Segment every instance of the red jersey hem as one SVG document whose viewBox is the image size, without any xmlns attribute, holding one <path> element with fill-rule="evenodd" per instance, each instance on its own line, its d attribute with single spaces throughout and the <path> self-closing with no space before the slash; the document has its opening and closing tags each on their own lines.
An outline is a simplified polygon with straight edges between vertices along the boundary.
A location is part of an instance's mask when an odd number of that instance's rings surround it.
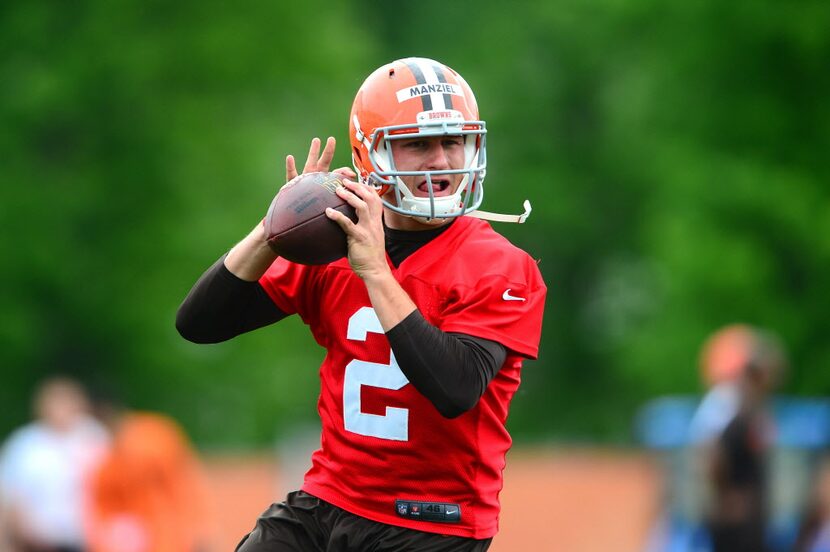
<svg viewBox="0 0 830 552">
<path fill-rule="evenodd" d="M 365 509 L 342 496 L 312 482 L 307 482 L 302 485 L 302 490 L 316 497 L 351 513 L 379 523 L 432 533 L 478 539 L 485 539 L 494 537 L 497 532 L 497 525 L 485 527 L 477 530 L 473 528 L 446 523 L 409 521 L 392 514 L 387 515 Z M 394 504 L 389 507 L 394 509 Z"/>
</svg>

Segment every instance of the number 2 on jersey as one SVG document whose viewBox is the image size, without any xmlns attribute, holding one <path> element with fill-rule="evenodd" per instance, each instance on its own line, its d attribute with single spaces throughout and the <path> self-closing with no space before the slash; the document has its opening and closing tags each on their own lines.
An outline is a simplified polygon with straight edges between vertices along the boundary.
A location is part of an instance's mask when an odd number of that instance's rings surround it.
<svg viewBox="0 0 830 552">
<path fill-rule="evenodd" d="M 345 368 L 343 398 L 344 420 L 345 429 L 357 434 L 391 440 L 408 441 L 408 428 L 409 408 L 386 407 L 385 415 L 368 414 L 361 411 L 361 389 L 364 385 L 392 390 L 399 390 L 409 382 L 398 366 L 394 354 L 390 349 L 390 358 L 388 364 L 376 363 L 355 359 L 349 362 Z M 385 334 L 373 308 L 363 306 L 348 319 L 347 339 L 365 342 L 368 333 Z"/>
</svg>

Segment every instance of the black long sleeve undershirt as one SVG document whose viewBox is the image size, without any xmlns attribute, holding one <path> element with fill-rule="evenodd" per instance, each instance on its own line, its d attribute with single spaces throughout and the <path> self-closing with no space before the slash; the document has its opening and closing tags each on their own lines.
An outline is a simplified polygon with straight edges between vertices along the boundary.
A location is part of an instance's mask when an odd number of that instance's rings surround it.
<svg viewBox="0 0 830 552">
<path fill-rule="evenodd" d="M 445 332 L 427 322 L 417 309 L 385 334 L 401 369 L 415 388 L 429 400 L 444 417 L 451 418 L 457 417 L 475 406 L 506 358 L 506 349 L 499 343 L 469 335 Z M 259 283 L 242 280 L 225 268 L 223 256 L 202 275 L 178 309 L 176 321 L 177 330 L 187 340 L 202 344 L 223 342 L 241 334 L 276 322 L 287 316 L 274 303 Z"/>
<path fill-rule="evenodd" d="M 474 407 L 506 359 L 506 349 L 500 343 L 463 334 L 445 332 L 427 322 L 419 311 L 415 310 L 402 321 L 385 333 L 401 370 L 420 393 L 427 397 L 445 418 L 455 418 Z"/>
<path fill-rule="evenodd" d="M 178 309 L 176 320 L 176 327 L 181 336 L 194 343 L 207 344 L 223 342 L 243 333 L 274 323 L 287 316 L 273 302 L 259 283 L 242 280 L 230 272 L 224 265 L 225 254 L 200 277 Z"/>
</svg>

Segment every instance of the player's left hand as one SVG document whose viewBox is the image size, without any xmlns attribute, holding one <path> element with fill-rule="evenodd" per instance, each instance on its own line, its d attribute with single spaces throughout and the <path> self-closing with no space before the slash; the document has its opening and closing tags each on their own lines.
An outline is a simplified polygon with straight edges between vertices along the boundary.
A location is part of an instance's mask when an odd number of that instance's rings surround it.
<svg viewBox="0 0 830 552">
<path fill-rule="evenodd" d="M 382 220 L 383 209 L 381 200 L 376 190 L 367 185 L 348 180 L 346 180 L 343 187 L 337 189 L 338 195 L 349 203 L 357 212 L 358 222 L 354 223 L 341 212 L 331 209 L 326 209 L 326 215 L 339 224 L 347 236 L 349 262 L 355 273 L 364 280 L 367 280 L 390 273 L 386 258 L 384 232 Z"/>
</svg>

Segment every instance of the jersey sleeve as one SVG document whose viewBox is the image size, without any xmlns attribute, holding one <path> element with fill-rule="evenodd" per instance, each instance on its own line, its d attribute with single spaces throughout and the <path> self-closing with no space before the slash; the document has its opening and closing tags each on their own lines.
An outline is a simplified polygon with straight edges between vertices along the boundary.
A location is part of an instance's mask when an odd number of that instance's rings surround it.
<svg viewBox="0 0 830 552">
<path fill-rule="evenodd" d="M 507 348 L 527 358 L 536 359 L 541 335 L 542 320 L 547 289 L 535 262 L 528 256 L 518 266 L 505 262 L 505 270 L 491 270 L 476 280 L 459 284 L 452 289 L 442 314 L 441 330 L 462 333 L 499 342 Z"/>
<path fill-rule="evenodd" d="M 311 325 L 315 323 L 316 309 L 312 308 L 315 295 L 314 284 L 316 280 L 314 267 L 293 263 L 279 257 L 260 279 L 259 283 L 279 309 L 287 314 L 298 314 L 306 324 Z"/>
</svg>

